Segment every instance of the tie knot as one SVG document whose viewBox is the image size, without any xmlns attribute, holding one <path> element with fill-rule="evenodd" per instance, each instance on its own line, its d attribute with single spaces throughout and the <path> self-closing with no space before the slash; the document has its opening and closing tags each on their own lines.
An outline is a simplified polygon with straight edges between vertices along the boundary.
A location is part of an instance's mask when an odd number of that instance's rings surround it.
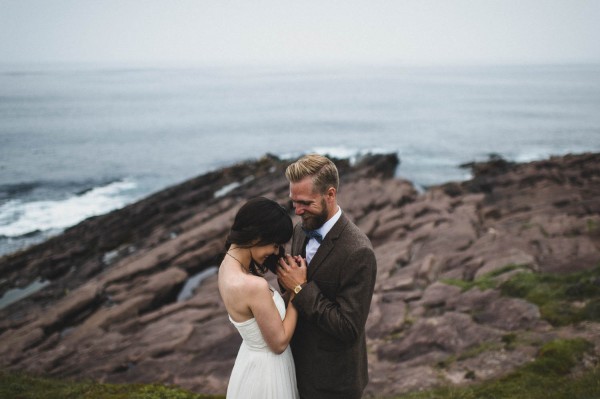
<svg viewBox="0 0 600 399">
<path fill-rule="evenodd" d="M 315 230 L 307 230 L 303 229 L 304 232 L 309 239 L 312 238 L 314 238 L 320 244 L 322 243 L 323 239 L 322 235 L 317 231 Z"/>
</svg>

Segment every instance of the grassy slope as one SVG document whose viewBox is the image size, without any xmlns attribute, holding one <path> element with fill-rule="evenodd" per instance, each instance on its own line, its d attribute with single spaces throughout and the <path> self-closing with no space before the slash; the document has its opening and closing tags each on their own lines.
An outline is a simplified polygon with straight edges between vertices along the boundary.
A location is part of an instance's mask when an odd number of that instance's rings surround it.
<svg viewBox="0 0 600 399">
<path fill-rule="evenodd" d="M 17 373 L 0 372 L 0 398 L 21 399 L 222 399 L 224 396 L 213 396 L 196 394 L 177 388 L 154 384 L 150 385 L 140 384 L 103 384 L 90 381 L 80 382 L 75 382 L 35 377 Z"/>
<path fill-rule="evenodd" d="M 591 349 L 591 344 L 581 339 L 553 341 L 542 347 L 536 360 L 520 368 L 503 378 L 465 387 L 448 387 L 408 394 L 396 397 L 396 399 L 576 399 L 587 399 L 600 398 L 600 365 L 574 377 L 571 372 L 580 362 L 585 353 Z M 92 382 L 72 382 L 27 376 L 22 374 L 0 373 L 0 398 L 23 399 L 218 399 L 224 396 L 208 396 L 196 394 L 176 388 L 159 385 L 125 384 L 103 384 Z"/>
<path fill-rule="evenodd" d="M 591 349 L 592 345 L 584 340 L 576 339 L 572 340 L 555 340 L 542 347 L 536 360 L 518 369 L 501 379 L 488 381 L 464 387 L 447 387 L 399 396 L 395 399 L 595 399 L 600 398 L 600 366 L 572 376 L 572 371 L 581 361 L 585 353 Z"/>
</svg>

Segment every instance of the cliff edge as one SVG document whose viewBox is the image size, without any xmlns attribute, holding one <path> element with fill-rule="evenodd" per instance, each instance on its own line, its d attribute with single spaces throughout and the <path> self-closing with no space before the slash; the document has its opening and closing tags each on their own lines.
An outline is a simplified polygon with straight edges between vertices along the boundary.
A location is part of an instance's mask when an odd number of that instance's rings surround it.
<svg viewBox="0 0 600 399">
<path fill-rule="evenodd" d="M 532 360 L 542 344 L 556 338 L 584 338 L 596 346 L 581 367 L 597 364 L 600 352 L 600 153 L 562 156 L 519 165 L 497 158 L 467 165 L 473 171 L 473 179 L 431 187 L 421 194 L 410 182 L 393 176 L 399 161 L 395 155 L 370 155 L 352 164 L 347 160 L 336 160 L 341 175 L 340 206 L 372 240 L 378 263 L 377 283 L 367 327 L 370 375 L 366 396 L 385 396 L 449 383 L 458 384 L 499 377 Z M 43 289 L 0 310 L 0 367 L 48 376 L 94 379 L 109 382 L 158 382 L 175 384 L 200 393 L 223 393 L 241 340 L 229 321 L 217 291 L 216 272 L 228 229 L 239 206 L 248 198 L 261 195 L 273 198 L 289 208 L 288 186 L 282 174 L 290 161 L 268 155 L 256 161 L 241 163 L 215 171 L 166 189 L 125 208 L 87 220 L 44 243 L 0 259 L 0 293 L 41 280 L 50 282 Z M 534 276 L 570 276 L 575 272 L 584 277 L 571 285 L 584 293 L 561 299 L 559 316 L 523 290 L 509 288 Z M 566 321 L 556 317 L 566 314 L 584 314 Z"/>
</svg>

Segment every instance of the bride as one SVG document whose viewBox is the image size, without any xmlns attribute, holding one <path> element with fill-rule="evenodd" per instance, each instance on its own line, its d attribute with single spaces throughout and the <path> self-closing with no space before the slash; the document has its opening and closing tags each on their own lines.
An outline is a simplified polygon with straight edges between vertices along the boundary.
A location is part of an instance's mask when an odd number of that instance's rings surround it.
<svg viewBox="0 0 600 399">
<path fill-rule="evenodd" d="M 218 278 L 219 291 L 232 323 L 238 330 L 243 340 L 238 353 L 230 378 L 226 398 L 231 399 L 241 398 L 248 399 L 297 399 L 299 396 L 296 384 L 295 368 L 289 344 L 295 328 L 298 315 L 289 298 L 283 299 L 279 292 L 272 287 L 263 276 L 267 269 L 266 263 L 271 261 L 276 262 L 280 255 L 280 249 L 292 236 L 293 224 L 286 210 L 274 201 L 260 197 L 250 200 L 240 208 L 235 218 L 226 242 L 227 251 L 219 269 Z M 296 259 L 301 267 L 307 267 L 303 259 Z"/>
</svg>

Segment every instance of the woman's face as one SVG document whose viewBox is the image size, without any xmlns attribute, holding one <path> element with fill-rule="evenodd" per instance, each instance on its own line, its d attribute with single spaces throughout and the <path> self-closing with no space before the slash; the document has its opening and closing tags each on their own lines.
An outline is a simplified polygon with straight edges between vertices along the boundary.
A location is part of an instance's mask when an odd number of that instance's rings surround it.
<svg viewBox="0 0 600 399">
<path fill-rule="evenodd" d="M 278 253 L 279 249 L 279 244 L 266 244 L 268 245 L 254 246 L 250 248 L 250 249 L 253 260 L 258 264 L 262 265 L 265 261 L 268 256 Z"/>
</svg>

